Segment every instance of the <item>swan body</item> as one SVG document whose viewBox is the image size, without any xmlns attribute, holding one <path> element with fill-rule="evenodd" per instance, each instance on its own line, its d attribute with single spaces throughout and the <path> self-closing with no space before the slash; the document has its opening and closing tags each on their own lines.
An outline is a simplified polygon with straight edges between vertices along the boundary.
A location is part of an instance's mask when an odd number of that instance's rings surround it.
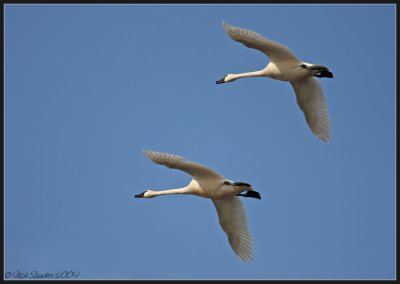
<svg viewBox="0 0 400 284">
<path fill-rule="evenodd" d="M 188 161 L 186 161 L 183 157 L 166 153 L 144 150 L 146 156 L 156 163 L 174 169 L 178 169 L 190 174 L 193 178 L 187 186 L 180 188 L 160 191 L 148 190 L 134 196 L 137 198 L 153 198 L 161 195 L 184 194 L 189 194 L 211 199 L 217 211 L 219 222 L 226 235 L 231 246 L 236 255 L 244 261 L 248 261 L 252 260 L 252 236 L 248 230 L 245 212 L 239 196 L 261 199 L 260 194 L 252 189 L 250 184 L 243 182 L 234 182 L 226 179 L 211 169 L 200 164 Z"/>
<path fill-rule="evenodd" d="M 312 132 L 319 137 L 322 141 L 327 142 L 330 140 L 330 120 L 322 89 L 319 83 L 314 77 L 321 77 L 333 78 L 333 74 L 324 66 L 304 62 L 298 59 L 289 48 L 279 43 L 270 40 L 253 31 L 248 30 L 223 23 L 224 29 L 229 36 L 234 40 L 239 42 L 250 48 L 254 48 L 262 52 L 269 57 L 270 61 L 264 69 L 256 71 L 236 74 L 228 74 L 216 82 L 218 84 L 231 82 L 240 78 L 251 77 L 267 77 L 278 80 L 290 82 L 295 92 L 298 105 L 303 112 L 307 123 Z"/>
</svg>

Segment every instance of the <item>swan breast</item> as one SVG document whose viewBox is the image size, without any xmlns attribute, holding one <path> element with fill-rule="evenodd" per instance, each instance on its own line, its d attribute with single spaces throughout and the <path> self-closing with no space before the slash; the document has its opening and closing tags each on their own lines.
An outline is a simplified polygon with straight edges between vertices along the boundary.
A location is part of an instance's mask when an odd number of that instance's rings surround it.
<svg viewBox="0 0 400 284">
<path fill-rule="evenodd" d="M 306 78 L 312 76 L 308 70 L 300 66 L 297 62 L 288 61 L 284 61 L 278 63 L 270 62 L 264 70 L 265 76 L 269 77 L 273 79 L 284 81 L 294 81 Z"/>
<path fill-rule="evenodd" d="M 196 180 L 197 179 L 192 179 L 188 186 L 188 192 L 195 195 L 206 198 L 216 199 L 220 199 L 235 196 L 239 193 L 245 190 L 238 186 L 235 186 L 224 183 L 217 182 L 212 180 L 206 180 L 202 179 Z"/>
</svg>

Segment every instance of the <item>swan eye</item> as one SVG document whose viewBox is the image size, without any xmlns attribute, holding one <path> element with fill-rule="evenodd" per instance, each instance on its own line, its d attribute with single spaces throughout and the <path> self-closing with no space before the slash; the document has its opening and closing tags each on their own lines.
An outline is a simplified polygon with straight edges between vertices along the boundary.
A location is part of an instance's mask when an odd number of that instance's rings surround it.
<svg viewBox="0 0 400 284">
<path fill-rule="evenodd" d="M 301 64 L 300 67 L 304 68 L 308 68 L 307 67 L 305 64 Z"/>
</svg>

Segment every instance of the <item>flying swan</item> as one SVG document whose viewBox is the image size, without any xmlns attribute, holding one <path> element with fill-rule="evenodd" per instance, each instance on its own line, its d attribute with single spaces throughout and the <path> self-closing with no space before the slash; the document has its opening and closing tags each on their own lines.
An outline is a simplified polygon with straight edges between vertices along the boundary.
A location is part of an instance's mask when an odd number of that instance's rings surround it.
<svg viewBox="0 0 400 284">
<path fill-rule="evenodd" d="M 220 80 L 216 81 L 217 84 L 229 82 L 245 77 L 250 77 L 263 76 L 278 80 L 286 81 L 290 82 L 295 92 L 298 104 L 304 114 L 307 123 L 313 133 L 319 137 L 322 141 L 327 142 L 330 140 L 330 122 L 326 104 L 321 86 L 314 77 L 322 77 L 333 78 L 333 75 L 326 66 L 312 64 L 299 60 L 288 47 L 268 39 L 253 31 L 229 25 L 223 22 L 223 26 L 225 31 L 232 39 L 241 43 L 250 48 L 254 48 L 262 52 L 268 56 L 270 61 L 264 69 L 258 71 L 235 74 L 228 74 Z"/>
<path fill-rule="evenodd" d="M 183 157 L 166 153 L 144 150 L 145 155 L 155 163 L 165 166 L 169 168 L 182 170 L 192 176 L 193 178 L 189 184 L 182 188 L 158 191 L 147 190 L 142 193 L 135 195 L 136 198 L 152 198 L 160 195 L 181 194 L 189 194 L 211 199 L 217 211 L 220 225 L 227 235 L 229 243 L 236 255 L 244 261 L 248 261 L 252 260 L 252 236 L 248 230 L 245 212 L 242 204 L 238 196 L 251 197 L 261 199 L 260 194 L 252 189 L 250 184 L 243 182 L 233 182 L 225 178 L 209 168 L 197 163 L 186 161 Z"/>
</svg>

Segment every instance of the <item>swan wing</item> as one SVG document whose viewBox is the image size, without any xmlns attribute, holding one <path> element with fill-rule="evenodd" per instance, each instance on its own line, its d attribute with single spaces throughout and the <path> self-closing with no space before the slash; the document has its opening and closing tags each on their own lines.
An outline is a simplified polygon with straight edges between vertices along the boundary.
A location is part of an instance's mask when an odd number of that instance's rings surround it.
<svg viewBox="0 0 400 284">
<path fill-rule="evenodd" d="M 226 234 L 229 242 L 235 254 L 239 257 L 244 261 L 248 261 L 252 260 L 252 237 L 248 230 L 247 226 L 246 215 L 241 200 L 235 196 L 221 199 L 212 199 L 213 203 L 216 208 L 220 224 L 222 228 Z"/>
<path fill-rule="evenodd" d="M 174 169 L 178 169 L 183 171 L 191 175 L 196 179 L 218 179 L 222 182 L 226 179 L 211 169 L 207 167 L 197 163 L 186 161 L 183 157 L 176 155 L 165 153 L 155 152 L 157 151 L 144 150 L 145 155 L 155 163 L 166 166 L 166 167 Z"/>
<path fill-rule="evenodd" d="M 223 26 L 225 31 L 232 39 L 241 43 L 250 48 L 256 49 L 264 53 L 269 57 L 271 61 L 276 62 L 290 60 L 301 62 L 297 58 L 289 48 L 283 45 L 268 39 L 253 31 L 229 25 L 223 22 Z"/>
<path fill-rule="evenodd" d="M 296 94 L 297 102 L 299 106 L 303 112 L 307 123 L 312 132 L 325 142 L 328 142 L 330 139 L 330 121 L 328 112 L 322 88 L 319 83 L 315 78 L 311 77 L 304 79 L 290 82 L 292 85 Z"/>
</svg>

